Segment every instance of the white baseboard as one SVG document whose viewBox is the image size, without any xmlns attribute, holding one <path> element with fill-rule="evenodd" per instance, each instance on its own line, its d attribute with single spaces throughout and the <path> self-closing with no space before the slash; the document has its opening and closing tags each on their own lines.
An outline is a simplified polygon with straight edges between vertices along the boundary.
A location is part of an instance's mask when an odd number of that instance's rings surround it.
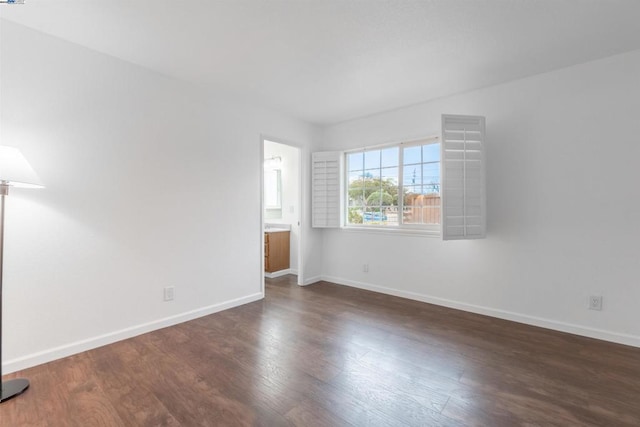
<svg viewBox="0 0 640 427">
<path fill-rule="evenodd" d="M 160 319 L 87 339 L 67 344 L 7 361 L 2 364 L 2 373 L 10 373 L 76 354 L 156 330 L 171 326 L 245 304 L 265 298 L 263 293 L 256 293 L 251 295 L 216 304 Z"/>
<path fill-rule="evenodd" d="M 470 304 L 456 301 L 397 289 L 368 284 L 363 282 L 354 281 L 331 276 L 321 276 L 320 280 L 326 281 L 338 284 L 400 297 L 446 307 L 516 322 L 592 338 L 636 347 L 640 347 L 640 336 L 620 333 L 577 325 L 498 309 Z"/>
<path fill-rule="evenodd" d="M 265 272 L 264 275 L 267 278 L 275 278 L 290 274 L 295 275 L 297 275 L 297 269 L 284 269 L 286 270 L 282 270 L 274 272 L 268 273 L 270 272 Z"/>
<path fill-rule="evenodd" d="M 322 278 L 324 277 L 319 275 L 317 276 L 315 276 L 305 279 L 303 283 L 302 282 L 302 286 L 306 286 L 326 279 Z"/>
</svg>

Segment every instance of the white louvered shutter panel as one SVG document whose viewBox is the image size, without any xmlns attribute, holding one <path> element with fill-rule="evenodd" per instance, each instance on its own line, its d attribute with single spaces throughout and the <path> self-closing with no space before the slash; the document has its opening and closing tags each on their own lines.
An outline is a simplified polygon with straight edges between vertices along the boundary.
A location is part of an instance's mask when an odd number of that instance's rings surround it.
<svg viewBox="0 0 640 427">
<path fill-rule="evenodd" d="M 312 227 L 319 228 L 331 228 L 340 227 L 340 199 L 341 195 L 340 186 L 340 177 L 342 152 L 317 152 L 312 154 Z"/>
<path fill-rule="evenodd" d="M 442 240 L 471 239 L 484 238 L 486 234 L 486 201 L 485 178 L 485 118 L 480 116 L 442 115 L 442 137 L 441 152 L 442 168 Z"/>
</svg>

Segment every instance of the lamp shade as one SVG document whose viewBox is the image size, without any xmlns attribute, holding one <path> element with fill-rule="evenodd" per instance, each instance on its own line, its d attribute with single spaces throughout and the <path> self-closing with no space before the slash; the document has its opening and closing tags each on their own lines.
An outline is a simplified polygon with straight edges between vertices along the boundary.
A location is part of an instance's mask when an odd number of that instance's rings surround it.
<svg viewBox="0 0 640 427">
<path fill-rule="evenodd" d="M 34 188 L 42 188 L 43 186 L 39 178 L 20 151 L 16 147 L 0 146 L 0 180 L 8 185 L 15 187 Z"/>
</svg>

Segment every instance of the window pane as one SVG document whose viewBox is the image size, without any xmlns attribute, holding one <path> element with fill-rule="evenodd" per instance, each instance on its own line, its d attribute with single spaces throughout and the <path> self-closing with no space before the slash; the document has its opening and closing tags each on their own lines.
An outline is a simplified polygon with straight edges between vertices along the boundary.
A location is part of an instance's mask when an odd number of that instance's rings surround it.
<svg viewBox="0 0 640 427">
<path fill-rule="evenodd" d="M 440 172 L 440 163 L 425 163 L 422 168 L 423 172 L 423 176 L 425 183 L 428 179 L 432 179 L 439 180 Z"/>
<path fill-rule="evenodd" d="M 370 195 L 380 189 L 380 182 L 379 178 L 365 177 L 362 183 L 362 196 L 361 196 L 363 204 L 366 204 L 368 199 Z"/>
<path fill-rule="evenodd" d="M 396 167 L 392 167 L 390 168 L 383 168 L 381 172 L 382 172 L 382 175 L 383 181 L 387 181 L 391 183 L 391 182 L 397 185 L 398 179 L 398 168 Z"/>
<path fill-rule="evenodd" d="M 378 189 L 374 191 L 368 196 L 367 201 L 367 206 L 390 206 L 396 204 L 397 200 L 398 199 L 394 200 L 394 195 L 387 188 L 381 188 L 383 189 Z"/>
<path fill-rule="evenodd" d="M 420 186 L 409 186 L 404 188 L 404 192 L 403 201 L 404 205 L 403 210 L 403 222 L 408 224 L 415 223 L 415 218 L 414 220 L 415 212 L 415 200 L 418 195 L 420 190 Z"/>
<path fill-rule="evenodd" d="M 404 219 L 405 223 L 412 224 L 440 224 L 440 206 L 420 205 L 419 204 L 408 209 Z"/>
<path fill-rule="evenodd" d="M 349 173 L 348 201 L 349 206 L 362 206 L 364 198 L 364 182 L 361 171 L 353 171 Z"/>
<path fill-rule="evenodd" d="M 403 217 L 403 222 L 406 224 L 418 224 L 422 223 L 421 211 L 421 207 L 415 207 L 411 206 L 409 207 L 405 207 Z"/>
<path fill-rule="evenodd" d="M 386 168 L 382 169 L 382 174 L 381 187 L 390 197 L 390 202 L 384 205 L 394 206 L 398 206 L 398 167 L 392 168 Z"/>
<path fill-rule="evenodd" d="M 381 196 L 382 193 L 379 189 L 372 192 L 371 193 L 367 198 L 367 207 L 378 207 L 382 205 Z"/>
<path fill-rule="evenodd" d="M 363 172 L 360 170 L 356 171 L 350 171 L 349 174 L 349 181 L 350 185 L 352 182 L 358 181 L 363 179 Z"/>
<path fill-rule="evenodd" d="M 399 225 L 398 214 L 398 208 L 397 204 L 393 206 L 387 206 L 383 207 L 383 218 L 386 217 L 386 222 L 385 220 L 384 225 L 390 225 L 395 226 Z"/>
<path fill-rule="evenodd" d="M 368 151 L 364 153 L 364 159 L 365 169 L 380 168 L 380 161 L 381 151 L 379 150 L 371 150 L 373 151 Z"/>
<path fill-rule="evenodd" d="M 359 170 L 363 169 L 363 154 L 364 153 L 361 152 L 357 153 L 352 153 L 347 155 L 348 169 L 350 171 Z"/>
<path fill-rule="evenodd" d="M 422 170 L 423 168 L 423 193 L 439 193 L 440 189 L 440 163 L 431 163 L 429 164 L 424 164 Z"/>
<path fill-rule="evenodd" d="M 405 196 L 405 206 L 403 219 L 406 224 L 440 224 L 440 196 L 437 194 L 417 194 L 417 192 L 412 192 Z"/>
<path fill-rule="evenodd" d="M 421 186 L 405 186 L 404 189 L 404 194 L 403 198 L 405 207 L 406 206 L 411 205 L 414 203 L 414 199 L 419 195 L 421 194 Z"/>
<path fill-rule="evenodd" d="M 423 156 L 423 162 L 440 162 L 440 143 L 432 143 L 434 144 L 429 144 L 422 146 Z"/>
<path fill-rule="evenodd" d="M 398 166 L 399 160 L 399 147 L 394 147 L 382 150 L 382 161 L 381 163 L 382 167 Z"/>
<path fill-rule="evenodd" d="M 372 225 L 384 225 L 388 224 L 388 218 L 385 213 L 384 209 L 376 208 L 367 208 L 363 215 L 363 224 Z"/>
<path fill-rule="evenodd" d="M 407 186 L 414 185 L 419 185 L 422 183 L 421 170 L 421 165 L 410 165 L 408 166 L 404 166 L 403 171 L 403 185 Z"/>
<path fill-rule="evenodd" d="M 436 206 L 427 206 L 423 208 L 422 220 L 424 224 L 440 224 L 440 215 L 441 209 L 439 204 Z M 440 200 L 438 196 L 438 202 Z"/>
<path fill-rule="evenodd" d="M 351 224 L 362 224 L 363 222 L 363 212 L 361 208 L 350 207 L 348 210 L 348 223 Z"/>
<path fill-rule="evenodd" d="M 375 179 L 379 181 L 381 171 L 378 167 L 377 169 L 373 169 L 365 170 L 363 175 L 365 179 Z"/>
<path fill-rule="evenodd" d="M 402 162 L 406 165 L 411 164 L 417 164 L 421 163 L 421 146 L 412 146 L 410 147 L 405 147 L 403 154 L 404 157 Z"/>
<path fill-rule="evenodd" d="M 423 194 L 428 194 L 439 195 L 440 193 L 440 187 L 441 187 L 439 183 L 425 183 L 423 186 Z"/>
</svg>

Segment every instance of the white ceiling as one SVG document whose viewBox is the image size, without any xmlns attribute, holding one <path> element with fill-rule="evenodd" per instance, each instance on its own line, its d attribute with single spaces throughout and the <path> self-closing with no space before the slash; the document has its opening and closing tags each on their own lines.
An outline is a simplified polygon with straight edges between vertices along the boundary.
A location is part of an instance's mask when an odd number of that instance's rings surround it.
<svg viewBox="0 0 640 427">
<path fill-rule="evenodd" d="M 279 110 L 313 123 L 329 124 L 512 80 L 627 51 L 640 49 L 640 0 L 224 0 L 28 0 L 24 6 L 0 6 L 4 18 L 214 91 L 227 91 L 243 99 Z"/>
</svg>

